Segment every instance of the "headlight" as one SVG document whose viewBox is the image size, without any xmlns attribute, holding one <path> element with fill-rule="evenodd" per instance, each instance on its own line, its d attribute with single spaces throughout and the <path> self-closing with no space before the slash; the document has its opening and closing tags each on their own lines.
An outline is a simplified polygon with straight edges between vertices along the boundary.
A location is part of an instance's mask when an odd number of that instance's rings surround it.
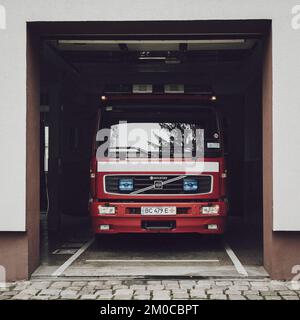
<svg viewBox="0 0 300 320">
<path fill-rule="evenodd" d="M 119 182 L 119 190 L 122 191 L 133 191 L 134 187 L 134 184 L 133 179 L 120 179 Z"/>
<path fill-rule="evenodd" d="M 220 206 L 218 205 L 214 205 L 212 206 L 205 206 L 201 208 L 201 213 L 204 214 L 218 214 L 220 209 Z"/>
<path fill-rule="evenodd" d="M 198 181 L 195 179 L 184 179 L 183 183 L 183 187 L 184 191 L 189 192 L 194 192 L 198 190 Z"/>
<path fill-rule="evenodd" d="M 114 214 L 116 213 L 116 209 L 115 207 L 105 206 L 98 206 L 98 210 L 100 215 L 110 214 Z"/>
</svg>

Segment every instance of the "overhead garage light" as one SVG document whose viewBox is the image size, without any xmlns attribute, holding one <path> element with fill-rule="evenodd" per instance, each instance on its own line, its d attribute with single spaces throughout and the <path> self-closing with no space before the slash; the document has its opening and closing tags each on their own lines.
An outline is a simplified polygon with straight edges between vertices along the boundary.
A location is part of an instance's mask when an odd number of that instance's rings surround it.
<svg viewBox="0 0 300 320">
<path fill-rule="evenodd" d="M 180 64 L 181 62 L 181 60 L 175 57 L 168 57 L 167 59 L 166 57 L 165 63 L 168 64 Z"/>
<path fill-rule="evenodd" d="M 184 85 L 182 84 L 166 84 L 164 89 L 165 91 L 165 93 L 184 93 L 185 91 Z"/>
<path fill-rule="evenodd" d="M 133 93 L 153 93 L 153 85 L 149 84 L 134 84 L 133 87 Z"/>
<path fill-rule="evenodd" d="M 80 45 L 103 44 L 138 44 L 142 43 L 147 44 L 167 43 L 172 44 L 182 43 L 191 44 L 240 44 L 245 43 L 246 39 L 208 39 L 188 40 L 184 40 L 180 39 L 176 40 L 86 40 L 82 39 L 80 40 L 76 40 L 72 39 L 74 40 L 59 40 L 58 43 L 62 45 L 67 44 Z"/>
<path fill-rule="evenodd" d="M 142 60 L 163 60 L 163 61 L 167 59 L 166 57 L 162 57 L 161 55 L 161 57 L 149 56 L 142 56 L 137 59 Z"/>
</svg>

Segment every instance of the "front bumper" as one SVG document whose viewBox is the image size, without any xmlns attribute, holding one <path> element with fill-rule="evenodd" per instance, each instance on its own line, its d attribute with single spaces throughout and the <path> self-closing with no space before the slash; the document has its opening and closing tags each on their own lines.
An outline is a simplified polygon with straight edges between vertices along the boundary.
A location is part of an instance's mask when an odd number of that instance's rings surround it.
<svg viewBox="0 0 300 320">
<path fill-rule="evenodd" d="M 189 233 L 212 234 L 224 234 L 226 227 L 227 203 L 223 201 L 219 202 L 172 202 L 146 203 L 102 202 L 91 202 L 90 209 L 94 234 L 105 233 L 113 234 L 122 233 Z M 140 214 L 140 209 L 144 206 L 176 206 L 178 212 L 176 215 L 158 216 L 145 216 Z M 211 215 L 206 215 L 200 214 L 202 206 L 212 205 L 210 204 L 217 204 L 221 207 L 219 214 Z M 99 215 L 98 206 L 102 206 L 107 205 L 116 207 L 116 214 L 112 215 Z"/>
</svg>

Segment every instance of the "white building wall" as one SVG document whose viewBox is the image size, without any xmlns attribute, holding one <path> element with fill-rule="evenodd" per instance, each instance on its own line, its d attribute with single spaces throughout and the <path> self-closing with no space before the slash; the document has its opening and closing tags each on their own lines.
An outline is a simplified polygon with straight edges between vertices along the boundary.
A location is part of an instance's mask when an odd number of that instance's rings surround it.
<svg viewBox="0 0 300 320">
<path fill-rule="evenodd" d="M 25 231 L 25 222 L 26 132 L 26 22 L 35 21 L 114 21 L 157 20 L 198 20 L 273 19 L 273 52 L 274 118 L 273 122 L 274 144 L 274 230 L 300 230 L 300 217 L 295 202 L 299 196 L 298 182 L 300 178 L 300 171 L 298 161 L 300 154 L 300 127 L 298 123 L 300 116 L 300 100 L 298 79 L 300 79 L 300 30 L 294 30 L 291 25 L 292 11 L 295 2 L 290 0 L 254 0 L 250 1 L 230 0 L 113 0 L 53 0 L 49 1 L 41 0 L 0 0 L 0 4 L 6 9 L 1 11 L 6 13 L 6 29 L 0 28 L 0 145 L 1 149 L 0 168 L 0 231 Z"/>
</svg>

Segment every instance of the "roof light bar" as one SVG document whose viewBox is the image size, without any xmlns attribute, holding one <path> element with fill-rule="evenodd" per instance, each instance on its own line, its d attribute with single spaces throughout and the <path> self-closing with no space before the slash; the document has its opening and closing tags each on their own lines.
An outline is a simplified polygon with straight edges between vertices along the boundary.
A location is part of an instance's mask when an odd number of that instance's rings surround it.
<svg viewBox="0 0 300 320">
<path fill-rule="evenodd" d="M 74 39 L 70 40 L 58 40 L 59 45 L 66 45 L 70 44 L 77 45 L 75 44 L 82 45 L 105 44 L 155 44 L 159 43 L 168 44 L 175 44 L 179 43 L 186 44 L 242 44 L 246 42 L 246 39 L 208 39 L 188 40 L 184 40 L 180 39 L 176 40 L 89 40 L 79 39 L 77 40 Z"/>
</svg>

